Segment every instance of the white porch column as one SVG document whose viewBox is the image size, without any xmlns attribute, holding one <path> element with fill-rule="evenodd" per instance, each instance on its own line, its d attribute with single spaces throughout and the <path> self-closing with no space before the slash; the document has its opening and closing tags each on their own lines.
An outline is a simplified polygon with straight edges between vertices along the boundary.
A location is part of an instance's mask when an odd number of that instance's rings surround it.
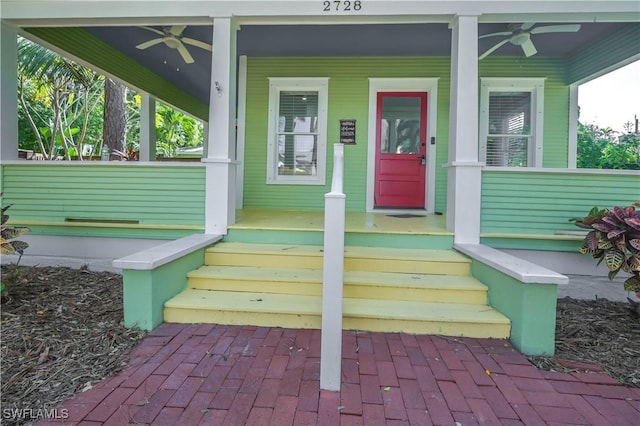
<svg viewBox="0 0 640 426">
<path fill-rule="evenodd" d="M 139 155 L 140 161 L 152 161 L 156 159 L 156 129 L 155 125 L 156 103 L 156 99 L 148 94 L 142 94 L 141 97 L 140 120 L 140 132 Z"/>
<path fill-rule="evenodd" d="M 0 20 L 0 160 L 5 161 L 18 159 L 18 128 L 17 107 L 18 103 L 17 92 L 17 34 L 16 30 Z"/>
<path fill-rule="evenodd" d="M 579 84 L 572 84 L 569 88 L 569 114 L 568 149 L 567 167 L 570 169 L 577 169 L 577 150 L 578 128 L 579 113 L 578 92 Z"/>
<path fill-rule="evenodd" d="M 454 232 L 455 243 L 479 243 L 480 228 L 481 172 L 482 163 L 478 162 L 478 89 L 478 16 L 456 16 L 450 26 L 452 30 L 451 77 L 449 131 L 449 149 L 448 178 L 447 229 Z"/>
<path fill-rule="evenodd" d="M 214 18 L 213 29 L 213 46 L 211 80 L 209 120 L 206 156 L 202 161 L 206 164 L 205 233 L 227 234 L 227 226 L 235 222 L 235 164 L 236 82 L 236 26 L 230 17 Z"/>
</svg>

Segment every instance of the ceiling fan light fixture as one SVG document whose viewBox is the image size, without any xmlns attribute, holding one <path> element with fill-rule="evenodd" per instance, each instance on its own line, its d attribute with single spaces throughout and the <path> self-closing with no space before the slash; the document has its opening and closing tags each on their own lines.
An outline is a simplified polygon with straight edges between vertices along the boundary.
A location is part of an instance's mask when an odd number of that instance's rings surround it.
<svg viewBox="0 0 640 426">
<path fill-rule="evenodd" d="M 177 38 L 173 37 L 165 37 L 163 40 L 166 45 L 170 48 L 175 49 L 177 49 L 180 44 L 180 42 Z"/>
<path fill-rule="evenodd" d="M 478 59 L 482 60 L 507 43 L 520 47 L 526 57 L 530 57 L 538 53 L 533 41 L 531 34 L 554 33 L 565 33 L 576 32 L 580 30 L 580 24 L 569 24 L 549 25 L 536 27 L 534 22 L 526 22 L 521 24 L 511 24 L 507 25 L 508 31 L 496 32 L 479 36 L 479 39 L 488 38 L 498 36 L 506 37 L 481 54 Z"/>
<path fill-rule="evenodd" d="M 513 44 L 519 46 L 523 45 L 525 43 L 529 40 L 530 40 L 530 33 L 528 32 L 522 32 L 515 34 L 511 37 L 509 41 Z"/>
<path fill-rule="evenodd" d="M 176 25 L 169 27 L 164 27 L 162 31 L 152 27 L 140 27 L 140 28 L 154 33 L 161 36 L 136 45 L 137 49 L 143 50 L 161 43 L 163 43 L 169 48 L 177 50 L 186 64 L 190 64 L 194 62 L 194 59 L 185 45 L 185 44 L 199 48 L 211 52 L 212 48 L 211 44 L 198 40 L 186 37 L 183 37 L 183 33 L 186 28 L 186 25 Z"/>
</svg>

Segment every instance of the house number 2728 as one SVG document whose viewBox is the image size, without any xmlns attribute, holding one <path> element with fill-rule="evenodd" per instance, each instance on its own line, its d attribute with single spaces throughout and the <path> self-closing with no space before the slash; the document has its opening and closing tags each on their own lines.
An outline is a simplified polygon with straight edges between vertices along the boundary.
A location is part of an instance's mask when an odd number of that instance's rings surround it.
<svg viewBox="0 0 640 426">
<path fill-rule="evenodd" d="M 323 1 L 323 11 L 328 12 L 333 10 L 338 11 L 360 11 L 362 8 L 362 2 L 359 0 L 352 1 L 348 0 L 335 0 L 331 1 Z"/>
</svg>

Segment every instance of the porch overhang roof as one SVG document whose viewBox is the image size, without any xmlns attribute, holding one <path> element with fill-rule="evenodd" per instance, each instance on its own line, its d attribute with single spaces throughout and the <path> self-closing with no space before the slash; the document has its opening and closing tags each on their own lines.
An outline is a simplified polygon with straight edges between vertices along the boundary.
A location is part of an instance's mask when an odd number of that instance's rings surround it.
<svg viewBox="0 0 640 426">
<path fill-rule="evenodd" d="M 158 9 L 145 14 L 130 5 L 140 6 L 147 1 L 130 1 L 117 17 L 103 10 L 102 17 L 95 16 L 105 5 L 119 2 L 92 1 L 70 2 L 77 8 L 67 12 L 73 18 L 64 18 L 61 11 L 35 10 L 29 15 L 16 3 L 9 0 L 2 3 L 2 18 L 16 16 L 9 24 L 20 26 L 19 33 L 78 61 L 170 104 L 203 120 L 208 120 L 211 64 L 211 52 L 193 47 L 188 49 L 195 60 L 194 64 L 185 64 L 175 49 L 170 49 L 162 43 L 145 50 L 135 49 L 137 45 L 155 36 L 139 26 L 159 24 L 156 28 L 177 24 L 187 24 L 184 36 L 211 43 L 213 18 L 202 18 L 205 4 L 219 5 L 218 13 L 207 12 L 208 16 L 219 16 L 225 7 L 235 7 L 236 12 L 256 2 L 195 2 L 175 1 L 183 6 L 179 8 L 162 1 L 153 3 Z M 393 2 L 397 14 L 409 3 L 415 6 L 411 15 L 384 15 L 380 12 L 389 2 L 368 2 L 385 6 L 358 16 L 328 16 L 309 10 L 307 15 L 293 17 L 281 9 L 281 1 L 267 11 L 261 6 L 235 19 L 239 25 L 237 54 L 254 57 L 333 56 L 449 56 L 451 49 L 451 32 L 447 24 L 455 14 L 452 4 L 469 8 L 468 2 L 441 2 L 449 5 L 436 7 L 435 2 Z M 585 79 L 599 71 L 640 56 L 640 43 L 619 45 L 616 40 L 640 40 L 640 15 L 636 2 L 579 2 L 586 5 L 568 14 L 569 4 L 576 8 L 576 2 L 565 1 L 553 2 L 534 1 L 496 2 L 479 2 L 479 35 L 505 31 L 510 22 L 537 22 L 541 25 L 564 22 L 581 22 L 581 30 L 576 33 L 535 34 L 535 45 L 539 54 L 525 59 L 520 47 L 508 43 L 483 61 L 490 61 L 506 56 L 533 63 L 541 58 L 561 58 L 567 62 L 566 82 L 571 83 Z M 585 52 L 595 47 L 607 53 L 596 69 L 584 68 Z M 479 39 L 479 54 L 499 41 L 498 37 Z M 443 13 L 438 15 L 420 15 L 424 4 Z M 96 5 L 92 13 L 85 11 L 84 17 L 74 17 L 88 4 Z M 543 4 L 557 4 L 546 11 L 560 10 L 555 13 L 543 13 L 539 6 Z M 606 3 L 608 12 L 604 13 L 602 3 Z M 69 3 L 62 1 L 49 1 L 56 4 Z M 273 16 L 279 9 L 281 16 Z M 47 13 L 53 18 L 44 18 Z M 32 3 L 28 0 L 18 3 Z"/>
</svg>

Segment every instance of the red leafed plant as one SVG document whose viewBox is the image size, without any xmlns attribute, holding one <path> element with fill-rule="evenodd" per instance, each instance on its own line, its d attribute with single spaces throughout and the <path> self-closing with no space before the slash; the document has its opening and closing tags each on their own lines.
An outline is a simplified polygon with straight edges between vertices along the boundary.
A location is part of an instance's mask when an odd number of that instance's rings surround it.
<svg viewBox="0 0 640 426">
<path fill-rule="evenodd" d="M 139 161 L 139 151 L 131 147 L 127 147 L 124 151 L 114 150 L 113 149 L 112 153 L 119 156 L 122 162 L 123 161 Z"/>
<path fill-rule="evenodd" d="M 624 290 L 640 293 L 640 201 L 630 206 L 624 207 L 614 207 L 610 210 L 594 207 L 587 216 L 581 219 L 572 219 L 576 226 L 591 230 L 586 236 L 580 249 L 580 253 L 592 255 L 595 259 L 599 259 L 598 264 L 604 261 L 609 270 L 609 279 L 613 279 L 621 269 L 632 275 L 624 282 Z"/>
<path fill-rule="evenodd" d="M 2 216 L 0 228 L 0 246 L 2 255 L 12 255 L 17 254 L 21 256 L 28 245 L 26 242 L 20 241 L 14 239 L 29 231 L 28 227 L 7 226 L 5 225 L 9 218 L 9 215 L 5 214 L 5 211 L 9 209 L 10 205 L 1 208 L 1 214 Z"/>
<path fill-rule="evenodd" d="M 20 261 L 24 251 L 28 246 L 26 242 L 14 239 L 29 231 L 28 227 L 8 226 L 6 224 L 10 216 L 4 213 L 9 209 L 10 205 L 1 207 L 0 240 L 0 253 L 3 255 L 19 255 L 18 262 Z M 7 284 L 14 279 L 15 275 L 14 273 L 9 274 L 3 273 L 0 282 L 0 293 L 4 299 L 7 291 Z M 0 197 L 3 195 L 0 192 Z"/>
</svg>

